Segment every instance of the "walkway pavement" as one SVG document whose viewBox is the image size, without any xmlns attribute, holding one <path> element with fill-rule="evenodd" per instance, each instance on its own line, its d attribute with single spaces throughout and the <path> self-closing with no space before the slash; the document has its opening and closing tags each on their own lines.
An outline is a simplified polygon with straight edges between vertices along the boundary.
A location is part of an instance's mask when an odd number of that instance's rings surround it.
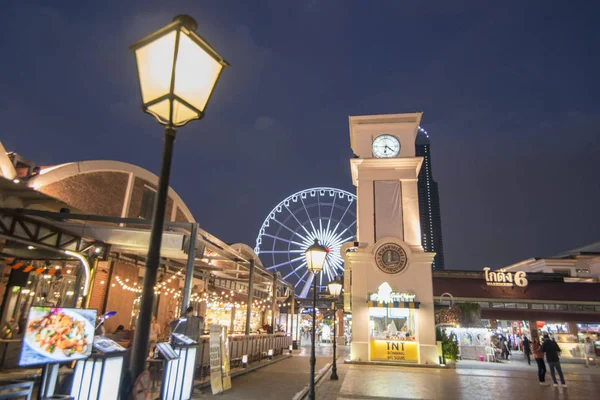
<svg viewBox="0 0 600 400">
<path fill-rule="evenodd" d="M 457 364 L 457 369 L 430 369 L 365 365 L 350 365 L 342 363 L 349 353 L 349 346 L 338 346 L 338 381 L 330 381 L 330 370 L 316 387 L 316 399 L 321 400 L 350 400 L 433 399 L 455 400 L 462 399 L 542 400 L 551 399 L 596 399 L 600 390 L 600 368 L 586 368 L 582 365 L 572 364 L 562 364 L 568 388 L 555 388 L 551 386 L 539 386 L 537 379 L 537 367 L 518 359 L 500 363 L 490 363 L 475 361 L 462 361 Z M 290 400 L 308 384 L 310 347 L 305 346 L 293 356 L 232 380 L 232 389 L 218 396 L 222 400 L 256 399 Z M 332 360 L 332 345 L 317 346 L 317 372 Z M 213 397 L 209 387 L 193 399 L 208 399 Z M 546 378 L 550 382 L 549 371 Z"/>
<path fill-rule="evenodd" d="M 339 381 L 324 380 L 317 388 L 316 398 L 320 400 L 349 400 L 360 399 L 369 400 L 412 399 L 442 399 L 446 400 L 463 399 L 525 399 L 530 400 L 545 399 L 588 399 L 597 398 L 600 391 L 600 369 L 592 368 L 588 369 L 578 365 L 567 365 L 564 369 L 567 388 L 555 388 L 551 386 L 540 386 L 537 380 L 537 368 L 526 366 L 526 370 L 514 369 L 478 369 L 469 367 L 454 370 L 360 365 L 350 365 L 344 364 L 338 369 Z M 552 382 L 548 372 L 546 380 Z"/>
<path fill-rule="evenodd" d="M 293 356 L 244 375 L 232 379 L 232 389 L 220 394 L 218 398 L 223 400 L 254 399 L 290 400 L 308 385 L 310 365 L 310 347 L 302 347 L 299 353 L 295 351 Z M 332 345 L 324 345 L 316 348 L 316 373 L 328 363 L 332 362 Z M 192 399 L 208 399 L 213 397 L 210 387 L 202 390 L 202 394 L 195 395 Z M 338 347 L 343 358 L 349 353 L 349 345 Z"/>
</svg>

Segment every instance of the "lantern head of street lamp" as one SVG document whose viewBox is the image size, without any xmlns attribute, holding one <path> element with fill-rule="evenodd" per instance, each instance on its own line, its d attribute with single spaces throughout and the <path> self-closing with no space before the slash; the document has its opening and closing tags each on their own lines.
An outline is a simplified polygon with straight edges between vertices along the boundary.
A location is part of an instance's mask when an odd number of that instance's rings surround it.
<svg viewBox="0 0 600 400">
<path fill-rule="evenodd" d="M 136 57 L 142 100 L 142 109 L 156 118 L 159 123 L 171 127 L 180 127 L 192 120 L 202 118 L 209 100 L 224 67 L 229 65 L 205 40 L 196 33 L 197 23 L 193 18 L 187 15 L 181 15 L 174 18 L 172 23 L 130 46 Z"/>
<path fill-rule="evenodd" d="M 343 286 L 340 278 L 338 277 L 337 277 L 329 283 L 328 286 L 329 291 L 332 296 L 336 298 L 340 295 L 342 290 L 342 286 Z"/>
<path fill-rule="evenodd" d="M 314 244 L 307 248 L 305 252 L 305 256 L 308 270 L 314 274 L 318 274 L 323 268 L 326 258 L 328 252 L 326 248 L 320 245 L 317 239 L 315 239 Z"/>
</svg>

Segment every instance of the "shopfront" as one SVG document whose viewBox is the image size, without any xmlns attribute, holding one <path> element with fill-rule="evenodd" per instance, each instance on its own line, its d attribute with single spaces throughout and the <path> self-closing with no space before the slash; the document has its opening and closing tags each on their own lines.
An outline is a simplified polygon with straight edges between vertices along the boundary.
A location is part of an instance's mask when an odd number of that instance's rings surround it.
<svg viewBox="0 0 600 400">
<path fill-rule="evenodd" d="M 497 275 L 490 279 L 488 271 L 440 271 L 433 274 L 434 297 L 436 304 L 437 315 L 452 305 L 457 306 L 468 304 L 477 306 L 480 320 L 475 327 L 483 332 L 480 336 L 484 338 L 505 337 L 514 349 L 521 350 L 520 342 L 524 336 L 532 338 L 548 334 L 558 343 L 562 350 L 561 358 L 566 359 L 584 359 L 584 344 L 587 337 L 597 344 L 596 350 L 600 356 L 600 283 L 589 279 L 578 280 L 554 273 L 525 273 L 521 275 L 524 280 L 521 286 L 516 286 L 513 273 L 512 282 L 507 279 L 505 273 L 503 279 L 499 280 Z M 473 332 L 460 333 L 465 327 L 458 328 L 459 324 L 456 320 L 448 330 L 456 333 L 462 347 L 475 342 Z M 490 340 L 484 339 L 479 346 L 468 359 L 478 359 L 485 354 L 485 347 Z"/>
<path fill-rule="evenodd" d="M 369 308 L 369 338 L 370 360 L 375 361 L 381 360 L 386 361 L 418 362 L 418 349 L 416 317 L 416 311 L 419 307 L 419 303 L 414 302 L 414 295 L 403 293 L 395 293 L 391 292 L 391 301 L 381 301 L 378 293 L 371 294 L 368 304 Z"/>
</svg>

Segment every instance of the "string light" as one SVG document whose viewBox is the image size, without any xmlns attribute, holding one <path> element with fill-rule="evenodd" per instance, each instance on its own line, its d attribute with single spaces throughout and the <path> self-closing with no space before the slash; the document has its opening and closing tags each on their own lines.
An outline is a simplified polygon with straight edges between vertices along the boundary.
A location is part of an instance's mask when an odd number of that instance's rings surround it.
<svg viewBox="0 0 600 400">
<path fill-rule="evenodd" d="M 139 288 L 135 288 L 137 287 L 127 285 L 125 282 L 128 282 L 129 280 L 130 279 L 126 279 L 124 283 L 118 275 L 115 278 L 116 282 L 120 285 L 122 289 L 132 292 L 136 293 L 140 293 L 143 291 Z M 111 285 L 114 286 L 114 284 Z"/>
</svg>

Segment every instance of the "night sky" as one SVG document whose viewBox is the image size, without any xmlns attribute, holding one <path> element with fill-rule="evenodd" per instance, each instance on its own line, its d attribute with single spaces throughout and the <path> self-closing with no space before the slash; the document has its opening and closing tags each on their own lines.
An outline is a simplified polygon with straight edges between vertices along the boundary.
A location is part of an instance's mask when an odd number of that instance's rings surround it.
<svg viewBox="0 0 600 400">
<path fill-rule="evenodd" d="M 224 73 L 203 121 L 195 121 L 178 131 L 171 184 L 184 200 L 202 227 L 227 242 L 245 242 L 253 247 L 257 231 L 270 210 L 287 195 L 312 186 L 332 186 L 351 191 L 348 115 L 424 111 L 423 126 L 431 136 L 433 174 L 440 187 L 446 266 L 453 269 L 479 269 L 486 265 L 499 267 L 533 256 L 548 256 L 600 238 L 600 101 L 599 2 L 508 1 L 504 2 L 460 1 L 281 1 L 8 1 L 1 7 L 0 115 L 3 145 L 42 165 L 94 159 L 121 160 L 159 172 L 163 130 L 151 116 L 142 113 L 134 57 L 127 46 L 171 21 L 174 15 L 186 12 L 197 19 L 200 32 L 233 66 Z"/>
</svg>

